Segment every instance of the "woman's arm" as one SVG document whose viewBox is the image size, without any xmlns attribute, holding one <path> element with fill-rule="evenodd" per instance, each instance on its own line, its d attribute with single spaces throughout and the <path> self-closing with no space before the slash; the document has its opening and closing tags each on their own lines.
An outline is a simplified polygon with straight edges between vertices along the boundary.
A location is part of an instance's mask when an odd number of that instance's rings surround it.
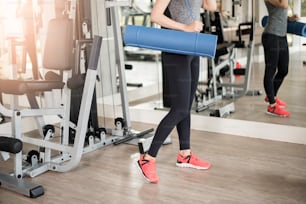
<svg viewBox="0 0 306 204">
<path fill-rule="evenodd" d="M 203 0 L 203 7 L 205 10 L 212 11 L 216 11 L 217 9 L 217 7 L 216 0 Z"/>
<path fill-rule="evenodd" d="M 164 13 L 170 2 L 170 0 L 156 0 L 156 1 L 152 10 L 151 15 L 151 21 L 158 24 L 159 25 L 166 28 L 188 32 L 199 32 L 201 31 L 203 27 L 203 23 L 199 21 L 195 21 L 189 25 L 178 22 L 173 20 L 165 15 L 164 14 Z"/>
<path fill-rule="evenodd" d="M 175 21 L 164 15 L 164 13 L 170 2 L 170 0 L 156 0 L 151 13 L 151 21 L 163 27 L 170 28 L 170 29 L 183 30 L 184 24 L 179 23 Z"/>
<path fill-rule="evenodd" d="M 283 8 L 287 9 L 289 7 L 288 2 L 288 0 L 264 0 L 266 1 L 277 7 Z"/>
</svg>

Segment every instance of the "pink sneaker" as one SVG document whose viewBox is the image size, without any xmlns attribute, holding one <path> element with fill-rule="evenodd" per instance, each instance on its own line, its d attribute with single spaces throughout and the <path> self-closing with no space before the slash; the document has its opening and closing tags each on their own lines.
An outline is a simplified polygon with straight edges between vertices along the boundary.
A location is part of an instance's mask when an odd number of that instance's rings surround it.
<svg viewBox="0 0 306 204">
<path fill-rule="evenodd" d="M 200 160 L 196 155 L 191 152 L 189 156 L 185 157 L 181 156 L 179 153 L 177 156 L 177 161 L 176 166 L 181 167 L 186 167 L 198 169 L 203 169 L 205 170 L 210 168 L 211 166 L 211 164 L 207 162 Z"/>
<path fill-rule="evenodd" d="M 275 101 L 277 105 L 278 104 L 280 107 L 284 108 L 288 105 L 283 101 L 281 100 L 277 97 L 275 97 Z M 266 97 L 265 100 L 265 102 L 269 103 L 268 97 Z"/>
<path fill-rule="evenodd" d="M 275 100 L 278 105 L 284 108 L 288 105 L 284 102 L 285 101 L 280 100 L 277 96 L 275 99 Z"/>
<path fill-rule="evenodd" d="M 158 183 L 158 177 L 156 171 L 156 162 L 153 160 L 148 160 L 144 159 L 145 154 L 144 156 L 144 154 L 140 156 L 140 158 L 137 163 L 143 174 L 146 180 L 147 180 L 152 183 Z"/>
<path fill-rule="evenodd" d="M 267 113 L 275 116 L 285 117 L 289 117 L 290 116 L 290 112 L 287 111 L 282 108 L 281 107 L 281 106 L 277 104 L 273 107 L 270 106 L 270 104 L 267 108 Z"/>
</svg>

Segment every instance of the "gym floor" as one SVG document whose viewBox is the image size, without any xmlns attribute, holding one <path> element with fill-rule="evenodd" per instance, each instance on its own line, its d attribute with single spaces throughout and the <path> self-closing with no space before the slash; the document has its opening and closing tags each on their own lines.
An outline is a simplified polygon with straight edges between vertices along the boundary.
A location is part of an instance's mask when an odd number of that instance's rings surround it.
<svg viewBox="0 0 306 204">
<path fill-rule="evenodd" d="M 144 180 L 135 163 L 138 157 L 138 146 L 123 144 L 116 146 L 112 145 L 84 155 L 79 166 L 73 171 L 66 173 L 49 172 L 34 178 L 24 178 L 37 184 L 41 184 L 45 189 L 45 195 L 36 199 L 31 199 L 0 188 L 0 204 L 35 203 L 45 203 L 49 204 L 68 203 L 78 204 L 88 203 L 92 204 L 109 203 L 230 203 L 240 204 L 251 203 L 257 204 L 259 203 L 298 204 L 306 203 L 306 145 L 235 136 L 196 130 L 192 130 L 192 150 L 200 157 L 212 163 L 212 169 L 205 171 L 179 168 L 175 166 L 178 143 L 176 131 L 172 132 L 172 143 L 161 148 L 157 161 L 157 169 L 160 180 L 158 184 L 149 184 Z M 288 109 L 292 115 L 288 118 L 278 118 L 269 116 L 264 113 L 266 106 L 263 101 L 263 96 L 253 96 L 240 98 L 235 102 L 236 112 L 228 117 L 270 123 L 283 124 L 293 126 L 306 127 L 305 120 L 306 116 L 305 101 L 306 66 L 301 65 L 303 58 L 295 54 L 291 61 L 289 74 L 281 90 L 280 95 L 288 104 Z M 262 64 L 255 65 L 252 79 L 251 88 L 262 90 L 261 78 L 263 69 Z M 132 122 L 133 128 L 138 129 L 156 128 L 156 125 L 136 122 Z M 10 172 L 13 167 L 11 158 L 8 162 L 0 162 L 1 172 Z"/>
<path fill-rule="evenodd" d="M 50 204 L 68 203 L 79 204 L 88 203 L 93 204 L 112 203 L 215 203 L 256 204 L 260 203 L 301 204 L 306 202 L 306 196 L 305 192 L 306 186 L 306 145 L 295 144 L 221 134 L 192 130 L 192 150 L 202 158 L 212 163 L 212 168 L 206 171 L 181 168 L 175 166 L 178 142 L 175 130 L 172 136 L 172 144 L 163 146 L 157 159 L 157 170 L 160 180 L 158 184 L 148 184 L 139 171 L 135 161 L 138 157 L 138 146 L 123 144 L 116 146 L 109 146 L 84 155 L 79 166 L 73 171 L 66 173 L 49 172 L 34 178 L 24 178 L 41 185 L 45 188 L 45 195 L 35 199 L 31 199 L 0 188 L 0 204 L 11 204 L 19 203 L 28 204 L 41 203 Z M 152 124 L 132 123 L 134 128 L 144 129 L 154 127 Z M 0 162 L 1 171 L 12 169 L 11 162 Z"/>
</svg>

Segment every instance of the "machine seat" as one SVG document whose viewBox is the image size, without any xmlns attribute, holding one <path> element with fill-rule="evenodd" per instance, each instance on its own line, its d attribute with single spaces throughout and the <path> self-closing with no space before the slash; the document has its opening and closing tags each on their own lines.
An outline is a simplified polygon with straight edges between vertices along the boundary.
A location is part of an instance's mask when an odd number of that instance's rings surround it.
<svg viewBox="0 0 306 204">
<path fill-rule="evenodd" d="M 0 151 L 8 152 L 11 153 L 16 154 L 18 153 L 22 150 L 23 146 L 22 142 L 19 139 L 6 137 L 2 136 L 0 136 Z"/>
<path fill-rule="evenodd" d="M 0 82 L 0 92 L 8 94 L 21 95 L 33 92 L 37 92 L 50 91 L 54 89 L 61 89 L 64 87 L 65 83 L 61 81 L 57 81 L 29 80 L 25 80 L 23 81 L 19 80 L 1 79 Z"/>
</svg>

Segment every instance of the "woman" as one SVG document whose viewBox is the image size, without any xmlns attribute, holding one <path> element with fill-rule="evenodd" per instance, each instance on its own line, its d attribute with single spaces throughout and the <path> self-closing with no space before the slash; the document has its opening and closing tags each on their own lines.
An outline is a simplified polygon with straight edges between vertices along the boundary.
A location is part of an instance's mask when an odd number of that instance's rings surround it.
<svg viewBox="0 0 306 204">
<path fill-rule="evenodd" d="M 277 94 L 281 85 L 288 72 L 289 60 L 289 53 L 287 39 L 286 35 L 287 31 L 287 24 L 288 20 L 293 21 L 298 19 L 296 15 L 288 18 L 287 16 L 288 12 L 288 0 L 264 0 L 269 14 L 269 19 L 267 24 L 262 35 L 262 43 L 264 48 L 265 62 L 264 84 L 264 88 L 266 93 L 265 101 L 269 103 L 267 109 L 267 113 L 278 116 L 287 117 L 291 114 L 283 108 L 286 108 L 286 103 L 280 100 L 277 96 Z"/>
<path fill-rule="evenodd" d="M 164 67 L 167 77 L 168 75 L 169 94 L 171 98 L 171 107 L 169 112 L 162 120 L 158 126 L 154 137 L 150 147 L 147 153 L 140 156 L 138 164 L 143 174 L 147 180 L 153 183 L 158 183 L 158 177 L 156 173 L 156 166 L 155 159 L 160 148 L 174 127 L 176 126 L 179 138 L 180 148 L 177 158 L 177 162 L 176 165 L 180 167 L 189 167 L 199 169 L 209 169 L 211 165 L 207 162 L 200 160 L 190 149 L 190 112 L 196 89 L 198 84 L 199 70 L 199 57 L 194 56 L 166 53 L 162 53 Z M 200 18 L 200 13 L 201 7 L 207 10 L 216 11 L 216 0 L 156 0 L 156 1 L 151 14 L 151 21 L 165 28 L 188 32 L 202 32 L 203 24 Z M 165 15 L 166 8 L 171 17 Z"/>
</svg>

